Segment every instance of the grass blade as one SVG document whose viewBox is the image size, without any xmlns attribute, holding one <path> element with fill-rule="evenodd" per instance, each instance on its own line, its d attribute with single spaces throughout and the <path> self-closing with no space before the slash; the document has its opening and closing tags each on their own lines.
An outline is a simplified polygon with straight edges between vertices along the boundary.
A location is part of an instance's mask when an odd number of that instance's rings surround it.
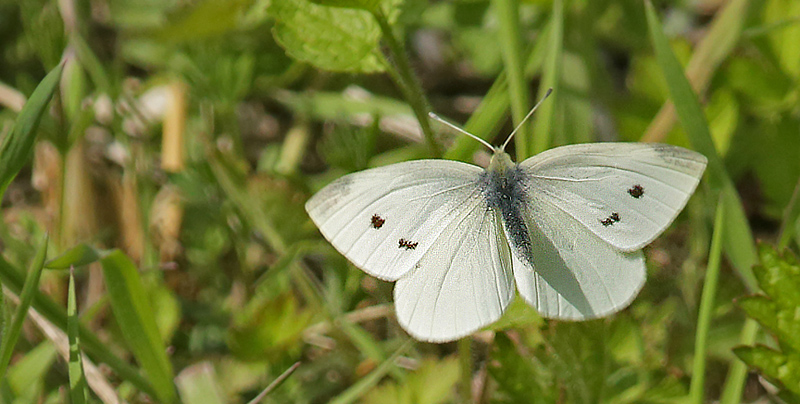
<svg viewBox="0 0 800 404">
<path fill-rule="evenodd" d="M 716 14 L 708 32 L 697 46 L 686 68 L 686 75 L 693 86 L 700 94 L 705 93 L 715 72 L 719 66 L 730 54 L 742 36 L 745 19 L 748 14 L 750 0 L 732 0 L 726 4 L 724 10 Z M 674 124 L 676 118 L 674 105 L 668 100 L 663 106 L 642 137 L 642 141 L 651 142 L 663 141 Z"/>
<path fill-rule="evenodd" d="M 506 73 L 501 73 L 481 101 L 477 108 L 464 125 L 464 130 L 491 142 L 501 127 L 502 121 L 505 117 L 509 106 L 508 81 Z M 525 69 L 526 78 L 534 76 L 542 69 L 543 59 L 552 29 L 552 24 L 542 30 L 527 58 Z M 447 151 L 443 158 L 470 162 L 473 154 L 480 146 L 476 141 L 464 136 L 459 136 L 451 147 Z"/>
<path fill-rule="evenodd" d="M 74 267 L 78 267 L 90 264 L 95 262 L 102 258 L 104 251 L 96 249 L 84 243 L 81 243 L 65 252 L 57 257 L 50 260 L 44 266 L 49 269 L 68 269 Z"/>
<path fill-rule="evenodd" d="M 756 251 L 751 229 L 748 222 L 739 197 L 721 159 L 717 153 L 698 98 L 688 81 L 679 62 L 672 51 L 662 29 L 655 11 L 650 1 L 646 1 L 646 11 L 649 30 L 658 63 L 662 70 L 673 102 L 680 121 L 694 148 L 708 158 L 709 181 L 713 189 L 721 192 L 728 221 L 725 226 L 724 244 L 727 255 L 741 276 L 746 286 L 751 290 L 756 290 L 757 286 L 751 268 L 756 262 Z"/>
<path fill-rule="evenodd" d="M 543 76 L 539 88 L 538 99 L 544 97 L 549 88 L 553 89 L 552 98 L 543 103 L 539 108 L 534 123 L 534 130 L 533 147 L 528 153 L 534 155 L 546 150 L 552 145 L 553 131 L 556 117 L 559 94 L 560 73 L 562 69 L 561 64 L 563 43 L 564 17 L 564 0 L 554 0 L 549 40 L 548 58 L 543 68 Z M 518 158 L 526 157 L 518 154 Z"/>
<path fill-rule="evenodd" d="M 697 328 L 695 339 L 694 358 L 689 397 L 689 403 L 703 404 L 704 398 L 707 339 L 713 312 L 718 282 L 722 249 L 722 236 L 724 231 L 725 213 L 725 205 L 721 199 L 717 205 L 717 210 L 715 218 L 713 235 L 709 255 L 709 259 L 702 294 L 698 317 Z"/>
<path fill-rule="evenodd" d="M 81 354 L 79 344 L 79 319 L 77 315 L 74 276 L 73 271 L 70 271 L 68 291 L 67 328 L 67 332 L 69 344 L 69 351 L 68 374 L 70 386 L 70 396 L 72 404 L 82 404 L 88 402 L 86 381 L 84 373 Z"/>
<path fill-rule="evenodd" d="M 161 402 L 170 403 L 175 402 L 176 394 L 173 383 L 173 372 L 171 364 L 168 360 L 146 293 L 137 269 L 131 260 L 118 249 L 110 253 L 101 260 L 105 282 L 114 315 L 134 355 L 148 376 L 156 392 L 158 398 Z"/>
<path fill-rule="evenodd" d="M 128 381 L 138 389 L 154 397 L 156 396 L 155 391 L 149 381 L 139 374 L 137 370 L 114 354 L 94 333 L 82 326 L 79 326 L 82 346 L 85 352 L 98 362 L 103 362 L 121 378 Z M 32 305 L 42 316 L 62 330 L 66 331 L 67 315 L 65 310 L 46 295 L 36 291 L 33 300 Z M 13 266 L 0 255 L 0 283 L 18 295 L 22 289 L 25 279 L 23 272 Z"/>
<path fill-rule="evenodd" d="M 0 375 L 5 375 L 8 366 L 15 346 L 20 334 L 23 323 L 38 288 L 39 281 L 47 251 L 48 237 L 45 237 L 39 247 L 33 260 L 20 295 L 20 301 L 12 320 L 8 327 L 4 329 L 2 344 L 0 344 Z"/>
<path fill-rule="evenodd" d="M 32 154 L 38 128 L 41 118 L 46 110 L 50 100 L 58 87 L 65 63 L 60 63 L 41 81 L 18 115 L 11 133 L 5 137 L 0 145 L 0 198 L 12 180 L 27 162 Z"/>
<path fill-rule="evenodd" d="M 411 346 L 412 341 L 408 340 L 380 365 L 367 375 L 352 385 L 346 390 L 329 402 L 332 404 L 347 404 L 356 402 L 362 396 L 379 382 L 395 365 L 395 360 Z"/>
<path fill-rule="evenodd" d="M 508 80 L 510 102 L 514 126 L 519 125 L 527 114 L 530 106 L 528 91 L 528 84 L 524 74 L 524 67 L 522 59 L 522 52 L 519 15 L 519 0 L 493 0 L 491 3 L 498 19 L 500 46 L 501 46 L 505 70 Z M 525 157 L 529 148 L 530 133 L 526 124 L 520 128 L 515 140 L 517 148 L 517 155 L 520 160 Z"/>
</svg>

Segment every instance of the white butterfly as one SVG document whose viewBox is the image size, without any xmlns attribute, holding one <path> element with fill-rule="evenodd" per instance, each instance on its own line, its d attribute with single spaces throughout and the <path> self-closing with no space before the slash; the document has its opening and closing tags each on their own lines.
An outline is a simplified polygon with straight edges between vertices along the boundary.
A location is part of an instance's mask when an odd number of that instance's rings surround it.
<svg viewBox="0 0 800 404">
<path fill-rule="evenodd" d="M 394 298 L 398 322 L 409 334 L 423 341 L 444 342 L 461 338 L 499 319 L 515 295 L 514 284 L 524 300 L 545 317 L 578 321 L 608 315 L 628 306 L 644 284 L 646 273 L 642 248 L 656 238 L 678 215 L 697 186 L 708 160 L 701 154 L 672 145 L 633 143 L 592 143 L 557 147 L 515 164 L 502 147 L 496 148 L 488 168 L 447 160 L 416 160 L 363 171 L 340 177 L 313 196 L 305 206 L 311 218 L 334 247 L 364 272 L 384 280 L 395 281 Z"/>
</svg>

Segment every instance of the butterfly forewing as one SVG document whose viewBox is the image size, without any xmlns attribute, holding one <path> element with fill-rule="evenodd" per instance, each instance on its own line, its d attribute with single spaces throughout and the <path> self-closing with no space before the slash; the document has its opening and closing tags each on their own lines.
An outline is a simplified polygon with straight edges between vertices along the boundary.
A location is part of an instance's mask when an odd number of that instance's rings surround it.
<svg viewBox="0 0 800 404">
<path fill-rule="evenodd" d="M 372 275 L 385 280 L 397 280 L 417 264 L 452 220 L 462 212 L 468 201 L 480 199 L 477 181 L 483 170 L 478 167 L 463 163 L 443 160 L 417 160 L 363 171 L 341 177 L 318 192 L 306 204 L 307 211 L 324 236 L 339 251 L 357 266 Z"/>
<path fill-rule="evenodd" d="M 619 250 L 592 234 L 585 226 L 550 201 L 540 198 L 530 197 L 520 210 L 525 229 L 510 229 L 506 221 L 506 232 L 511 241 L 514 232 L 527 231 L 532 248 L 528 254 L 525 248 L 516 248 L 512 241 L 513 257 L 513 271 L 519 293 L 525 300 L 545 317 L 574 320 L 600 317 L 623 309 L 630 303 L 644 284 L 646 274 L 644 260 L 641 251 L 627 253 Z"/>
<path fill-rule="evenodd" d="M 668 226 L 682 209 L 695 189 L 706 166 L 706 158 L 698 153 L 671 145 L 633 143 L 592 143 L 566 146 L 552 149 L 528 159 L 520 164 L 528 179 L 526 185 L 527 193 L 546 201 L 579 222 L 606 242 L 623 251 L 632 251 L 640 249 L 650 242 Z"/>
</svg>

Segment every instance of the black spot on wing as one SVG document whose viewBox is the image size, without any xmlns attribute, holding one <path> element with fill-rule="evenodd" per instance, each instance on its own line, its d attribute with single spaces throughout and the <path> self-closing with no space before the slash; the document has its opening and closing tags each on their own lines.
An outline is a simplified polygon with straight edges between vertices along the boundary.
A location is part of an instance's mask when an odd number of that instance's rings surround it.
<svg viewBox="0 0 800 404">
<path fill-rule="evenodd" d="M 375 229 L 380 229 L 383 225 L 385 223 L 385 219 L 378 215 L 379 214 L 374 214 L 371 219 L 371 226 Z"/>
<path fill-rule="evenodd" d="M 629 189 L 628 188 L 628 192 L 633 198 L 637 199 L 641 198 L 644 194 L 644 189 L 641 185 L 638 184 L 634 185 Z"/>
<path fill-rule="evenodd" d="M 601 220 L 600 219 L 600 223 L 607 227 L 608 226 L 612 225 L 617 222 L 618 222 L 622 219 L 621 218 L 617 212 L 612 212 L 608 217 Z"/>
<path fill-rule="evenodd" d="M 399 240 L 399 248 L 404 248 L 407 250 L 411 250 L 415 249 L 418 245 L 418 242 L 412 242 L 412 241 L 402 238 L 400 239 Z"/>
</svg>

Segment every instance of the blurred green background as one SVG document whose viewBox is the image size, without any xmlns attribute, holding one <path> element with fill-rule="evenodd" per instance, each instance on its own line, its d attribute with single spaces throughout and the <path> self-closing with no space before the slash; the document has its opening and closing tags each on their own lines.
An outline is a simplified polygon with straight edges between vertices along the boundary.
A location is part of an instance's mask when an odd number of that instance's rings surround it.
<svg viewBox="0 0 800 404">
<path fill-rule="evenodd" d="M 4 190 L 0 225 L 3 339 L 0 349 L 0 403 L 124 402 L 205 403 L 651 403 L 800 403 L 800 267 L 791 251 L 798 249 L 800 154 L 800 1 L 794 0 L 469 0 L 0 0 L 0 189 Z M 645 250 L 649 280 L 631 307 L 609 318 L 581 323 L 545 321 L 518 298 L 499 322 L 460 342 L 438 345 L 413 341 L 393 319 L 392 285 L 363 274 L 323 240 L 302 207 L 311 194 L 339 176 L 369 167 L 434 156 L 485 164 L 488 156 L 478 143 L 424 119 L 431 110 L 498 144 L 549 86 L 556 90 L 511 147 L 518 160 L 557 145 L 596 141 L 670 142 L 708 155 L 709 167 L 698 191 L 675 223 Z"/>
</svg>

